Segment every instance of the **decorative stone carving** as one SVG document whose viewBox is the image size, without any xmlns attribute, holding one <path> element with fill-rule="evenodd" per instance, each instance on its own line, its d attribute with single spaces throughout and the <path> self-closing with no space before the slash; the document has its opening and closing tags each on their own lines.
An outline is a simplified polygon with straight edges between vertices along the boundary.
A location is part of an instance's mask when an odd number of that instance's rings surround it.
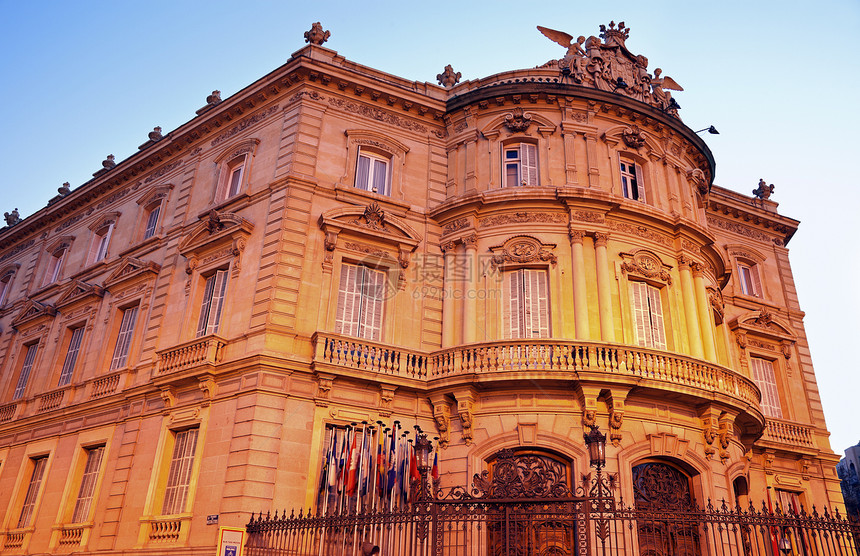
<svg viewBox="0 0 860 556">
<path fill-rule="evenodd" d="M 732 434 L 732 422 L 727 418 L 721 418 L 719 424 L 717 437 L 719 442 L 719 455 L 721 462 L 725 465 L 730 457 L 730 454 L 728 450 Z"/>
<path fill-rule="evenodd" d="M 582 85 L 627 96 L 646 103 L 677 117 L 678 105 L 667 90 L 684 90 L 672 78 L 662 75 L 662 69 L 656 68 L 653 78 L 647 71 L 648 60 L 645 56 L 635 55 L 626 48 L 625 42 L 631 30 L 622 22 L 616 26 L 613 21 L 608 26 L 600 25 L 600 39 L 594 36 L 586 38 L 581 36 L 574 40 L 573 36 L 564 32 L 538 26 L 538 30 L 548 38 L 567 49 L 563 59 L 548 62 L 544 67 L 558 66 L 563 79 L 569 78 Z"/>
<path fill-rule="evenodd" d="M 148 137 L 150 141 L 160 141 L 163 137 L 162 132 L 162 128 L 158 126 L 155 126 L 152 131 L 148 133 Z"/>
<path fill-rule="evenodd" d="M 538 240 L 529 236 L 517 236 L 510 239 L 502 246 L 492 248 L 494 255 L 490 263 L 495 267 L 502 266 L 506 264 L 524 264 L 534 262 L 549 262 L 554 265 L 557 263 L 557 256 L 551 251 L 556 245 L 544 245 Z"/>
<path fill-rule="evenodd" d="M 646 252 L 640 252 L 635 255 L 632 261 L 624 261 L 621 266 L 622 270 L 628 273 L 639 275 L 648 278 L 660 280 L 668 285 L 672 285 L 672 279 L 670 274 L 661 261 L 653 254 Z"/>
<path fill-rule="evenodd" d="M 472 407 L 473 403 L 471 399 L 464 399 L 462 400 L 458 400 L 457 405 L 458 416 L 460 417 L 463 438 L 467 446 L 472 444 L 473 438 L 473 429 L 472 431 L 473 420 Z"/>
<path fill-rule="evenodd" d="M 310 30 L 304 33 L 305 42 L 315 45 L 321 45 L 327 41 L 331 37 L 330 31 L 326 30 L 324 31 L 320 22 L 314 22 Z"/>
<path fill-rule="evenodd" d="M 58 192 L 61 196 L 65 196 L 69 194 L 71 191 L 69 182 L 64 182 L 60 188 L 58 188 Z"/>
<path fill-rule="evenodd" d="M 516 107 L 513 111 L 505 116 L 505 124 L 512 132 L 521 133 L 527 131 L 532 122 L 532 117 L 530 113 L 524 112 L 522 108 Z"/>
<path fill-rule="evenodd" d="M 756 197 L 763 200 L 768 200 L 773 193 L 775 186 L 772 184 L 768 185 L 762 178 L 759 182 L 757 188 L 752 191 L 752 194 Z"/>
<path fill-rule="evenodd" d="M 584 410 L 582 418 L 582 424 L 584 429 L 587 427 L 592 427 L 597 424 L 596 419 L 596 410 Z"/>
<path fill-rule="evenodd" d="M 445 66 L 443 73 L 437 75 L 437 80 L 440 85 L 446 88 L 451 88 L 459 82 L 461 78 L 461 72 L 454 72 L 451 64 Z"/>
<path fill-rule="evenodd" d="M 703 171 L 698 168 L 688 170 L 686 174 L 688 180 L 692 183 L 696 190 L 700 195 L 705 196 L 708 192 L 708 186 L 706 177 Z"/>
<path fill-rule="evenodd" d="M 810 480 L 810 475 L 811 463 L 809 459 L 804 457 L 799 460 L 799 464 L 801 475 L 803 480 Z"/>
<path fill-rule="evenodd" d="M 619 447 L 622 439 L 621 428 L 623 423 L 624 411 L 612 408 L 610 412 L 609 426 L 610 428 L 610 441 L 615 448 Z"/>
<path fill-rule="evenodd" d="M 480 220 L 479 226 L 483 228 L 499 226 L 511 224 L 530 223 L 541 223 L 564 224 L 568 222 L 568 215 L 561 213 L 516 212 L 518 213 L 509 213 L 492 216 Z"/>
<path fill-rule="evenodd" d="M 113 154 L 109 154 L 103 162 L 102 160 L 102 165 L 104 169 L 109 170 L 115 167 L 116 165 L 115 158 Z"/>
<path fill-rule="evenodd" d="M 704 454 L 709 459 L 716 454 L 716 449 L 714 443 L 718 436 L 720 423 L 719 422 L 719 413 L 711 407 L 707 407 L 700 410 L 699 414 L 702 424 L 702 429 L 704 444 Z"/>
<path fill-rule="evenodd" d="M 737 331 L 735 334 L 736 343 L 740 348 L 741 350 L 745 350 L 747 348 L 748 342 L 747 336 L 745 332 Z"/>
<path fill-rule="evenodd" d="M 160 396 L 163 402 L 166 409 L 169 409 L 175 407 L 176 401 L 176 397 L 174 392 L 171 387 L 162 387 L 160 391 Z"/>
<path fill-rule="evenodd" d="M 775 460 L 775 455 L 769 452 L 763 453 L 763 465 L 766 475 L 774 475 L 774 468 L 773 468 Z"/>
<path fill-rule="evenodd" d="M 724 318 L 724 310 L 725 306 L 723 297 L 721 292 L 718 288 L 708 287 L 706 289 L 710 305 L 715 312 L 719 315 L 721 320 Z"/>
<path fill-rule="evenodd" d="M 211 94 L 206 97 L 206 101 L 207 105 L 212 106 L 216 105 L 222 102 L 221 96 L 221 92 L 218 90 L 213 90 Z"/>
<path fill-rule="evenodd" d="M 575 210 L 570 212 L 570 219 L 576 221 L 602 224 L 605 222 L 605 218 L 602 213 L 582 210 Z"/>
<path fill-rule="evenodd" d="M 397 388 L 398 387 L 386 384 L 380 384 L 380 395 L 378 409 L 380 418 L 389 418 L 392 414 L 392 404 L 394 399 L 394 395 Z"/>
<path fill-rule="evenodd" d="M 314 401 L 316 406 L 321 407 L 329 407 L 329 397 L 335 375 L 324 373 L 320 373 L 316 373 L 317 383 L 317 390 Z"/>
<path fill-rule="evenodd" d="M 11 213 L 7 212 L 4 213 L 4 218 L 7 226 L 12 226 L 20 222 L 21 220 L 17 207 L 16 209 L 15 207 Z"/>
<path fill-rule="evenodd" d="M 211 375 L 205 375 L 199 379 L 198 386 L 202 393 L 205 400 L 210 401 L 217 395 L 217 384 L 214 379 Z"/>
<path fill-rule="evenodd" d="M 365 208 L 364 213 L 358 218 L 352 221 L 351 223 L 363 226 L 373 230 L 386 230 L 385 221 L 385 213 L 375 201 Z"/>
<path fill-rule="evenodd" d="M 644 146 L 646 142 L 645 136 L 638 126 L 634 125 L 625 128 L 622 133 L 622 138 L 625 144 L 626 145 L 631 148 L 638 149 Z"/>
<path fill-rule="evenodd" d="M 792 352 L 792 348 L 793 342 L 784 339 L 781 343 L 781 350 L 784 357 L 787 362 L 791 358 Z"/>
<path fill-rule="evenodd" d="M 439 446 L 443 449 L 447 447 L 450 441 L 450 407 L 446 400 L 438 400 L 433 403 L 433 415 L 439 435 Z"/>
</svg>

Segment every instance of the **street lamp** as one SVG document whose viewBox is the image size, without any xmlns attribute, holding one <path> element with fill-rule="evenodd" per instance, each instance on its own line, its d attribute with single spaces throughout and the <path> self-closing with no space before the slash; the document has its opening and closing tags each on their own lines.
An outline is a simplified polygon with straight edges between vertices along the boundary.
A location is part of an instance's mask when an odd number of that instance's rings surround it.
<svg viewBox="0 0 860 556">
<path fill-rule="evenodd" d="M 782 536 L 779 542 L 779 550 L 784 554 L 788 554 L 791 552 L 792 548 L 791 542 L 787 536 L 786 537 L 784 531 Z"/>
<path fill-rule="evenodd" d="M 432 448 L 432 444 L 425 433 L 417 429 L 417 436 L 415 442 L 415 451 L 420 478 L 420 482 L 418 486 L 417 501 L 423 501 L 429 499 L 431 494 L 428 482 L 431 468 L 430 455 Z"/>
<path fill-rule="evenodd" d="M 599 432 L 599 427 L 596 425 L 590 425 L 591 432 L 583 435 L 588 452 L 591 466 L 596 467 L 599 474 L 601 469 L 606 464 L 606 435 Z"/>
</svg>

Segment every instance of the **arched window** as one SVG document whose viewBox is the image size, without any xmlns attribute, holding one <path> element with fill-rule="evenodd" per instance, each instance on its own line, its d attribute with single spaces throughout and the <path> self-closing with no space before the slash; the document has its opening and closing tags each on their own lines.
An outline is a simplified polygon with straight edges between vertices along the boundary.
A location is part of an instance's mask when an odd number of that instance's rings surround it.
<svg viewBox="0 0 860 556">
<path fill-rule="evenodd" d="M 665 518 L 673 514 L 672 509 L 680 513 L 695 506 L 692 488 L 692 478 L 680 469 L 666 462 L 658 461 L 647 461 L 634 466 L 632 470 L 632 478 L 634 493 L 634 504 L 643 517 L 637 520 L 640 553 L 656 556 L 689 556 L 701 554 L 698 526 L 693 523 L 687 524 L 682 520 L 675 519 L 670 522 Z"/>
</svg>

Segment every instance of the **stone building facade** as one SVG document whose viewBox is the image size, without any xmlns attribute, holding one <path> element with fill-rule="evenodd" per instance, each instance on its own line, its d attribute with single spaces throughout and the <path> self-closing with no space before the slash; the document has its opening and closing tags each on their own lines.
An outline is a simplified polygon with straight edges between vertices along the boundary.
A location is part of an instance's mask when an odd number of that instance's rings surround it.
<svg viewBox="0 0 860 556">
<path fill-rule="evenodd" d="M 315 27 L 285 64 L 227 99 L 214 91 L 194 119 L 167 134 L 156 128 L 136 153 L 119 163 L 109 156 L 90 182 L 64 188 L 45 208 L 0 230 L 0 554 L 58 551 L 110 554 L 173 550 L 179 553 L 211 553 L 220 526 L 244 526 L 252 511 L 314 506 L 330 431 L 359 421 L 418 425 L 438 438 L 442 486 L 466 484 L 505 447 L 553 460 L 573 478 L 589 468 L 581 434 L 594 423 L 609 434 L 608 464 L 626 500 L 641 495 L 635 473 L 668 473 L 696 498 L 826 506 L 842 503 L 788 256 L 797 221 L 779 214 L 764 182 L 753 197 L 713 185 L 715 162 L 705 142 L 682 122 L 669 92 L 679 86 L 626 48 L 629 29 L 612 24 L 585 41 L 546 28 L 541 31 L 569 49 L 560 60 L 464 82 L 450 67 L 438 76 L 440 85 L 409 81 L 353 62 L 325 47 L 323 28 Z"/>
</svg>

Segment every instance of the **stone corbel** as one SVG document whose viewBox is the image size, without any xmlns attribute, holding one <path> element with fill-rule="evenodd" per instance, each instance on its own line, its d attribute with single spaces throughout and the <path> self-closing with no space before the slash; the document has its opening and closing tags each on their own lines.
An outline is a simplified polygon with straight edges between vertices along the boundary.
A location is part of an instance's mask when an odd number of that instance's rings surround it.
<svg viewBox="0 0 860 556">
<path fill-rule="evenodd" d="M 314 400 L 317 407 L 329 407 L 329 397 L 333 382 L 336 376 L 328 373 L 317 372 L 315 373 L 317 380 L 317 391 Z"/>
<path fill-rule="evenodd" d="M 774 468 L 775 454 L 767 450 L 762 456 L 762 460 L 764 469 L 767 475 L 774 475 Z"/>
<path fill-rule="evenodd" d="M 718 437 L 720 429 L 720 421 L 719 423 L 720 414 L 718 410 L 710 406 L 699 409 L 699 416 L 701 420 L 704 445 L 704 454 L 710 460 L 717 452 L 715 445 L 715 441 Z"/>
<path fill-rule="evenodd" d="M 610 432 L 609 439 L 614 447 L 619 447 L 622 439 L 621 428 L 623 424 L 624 413 L 626 397 L 629 393 L 629 389 L 617 388 L 610 388 L 608 393 L 605 397 L 608 408 L 610 413 L 609 418 L 609 428 Z"/>
<path fill-rule="evenodd" d="M 590 428 L 597 425 L 596 415 L 597 411 L 597 403 L 601 389 L 597 387 L 585 385 L 580 385 L 581 395 L 581 404 L 583 408 L 582 425 L 585 432 Z"/>
<path fill-rule="evenodd" d="M 433 408 L 433 415 L 439 436 L 438 444 L 443 449 L 448 446 L 450 439 L 450 405 L 447 396 L 443 394 L 437 394 L 429 397 Z"/>
<path fill-rule="evenodd" d="M 324 243 L 324 259 L 322 263 L 323 271 L 327 273 L 330 273 L 332 269 L 334 252 L 337 243 L 338 235 L 337 231 L 328 230 L 325 232 Z"/>
<path fill-rule="evenodd" d="M 809 481 L 810 479 L 810 473 L 811 463 L 809 459 L 804 457 L 799 460 L 799 466 L 803 481 L 804 480 Z"/>
<path fill-rule="evenodd" d="M 198 386 L 201 391 L 206 402 L 211 402 L 217 394 L 217 384 L 213 377 L 207 374 L 200 377 L 199 380 Z"/>
<path fill-rule="evenodd" d="M 457 401 L 457 410 L 461 423 L 463 440 L 467 446 L 472 444 L 473 438 L 473 415 L 474 393 L 470 390 L 461 390 L 454 394 Z"/>
<path fill-rule="evenodd" d="M 398 386 L 394 386 L 386 384 L 380 384 L 380 396 L 379 400 L 378 411 L 380 418 L 389 418 L 392 414 L 392 405 L 394 398 L 394 394 Z"/>
<path fill-rule="evenodd" d="M 168 386 L 163 386 L 160 391 L 160 396 L 164 404 L 166 409 L 170 409 L 176 406 L 176 398 L 175 393 L 172 387 Z"/>
<path fill-rule="evenodd" d="M 721 462 L 725 465 L 728 461 L 730 457 L 730 453 L 728 449 L 733 436 L 734 422 L 734 417 L 727 414 L 722 414 L 719 419 L 718 435 L 719 447 L 719 455 Z"/>
<path fill-rule="evenodd" d="M 735 335 L 736 342 L 742 351 L 746 350 L 748 344 L 746 332 L 738 331 L 734 333 Z"/>
</svg>

